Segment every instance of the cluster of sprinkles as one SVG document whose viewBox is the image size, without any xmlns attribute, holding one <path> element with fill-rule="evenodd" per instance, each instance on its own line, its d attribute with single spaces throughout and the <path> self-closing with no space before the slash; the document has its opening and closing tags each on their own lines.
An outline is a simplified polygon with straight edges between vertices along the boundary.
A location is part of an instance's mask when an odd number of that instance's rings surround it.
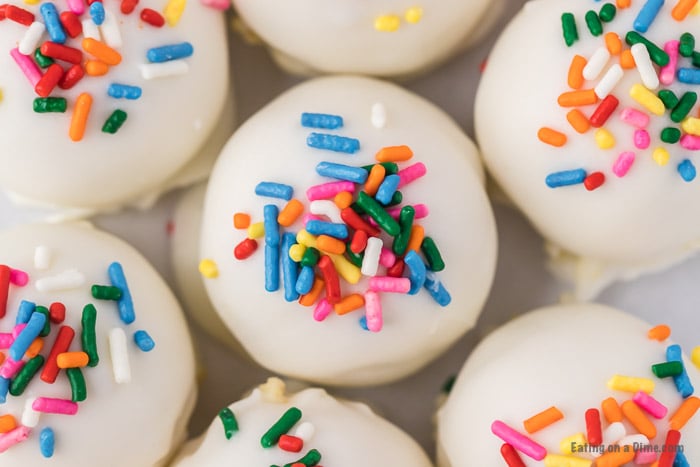
<svg viewBox="0 0 700 467">
<path fill-rule="evenodd" d="M 18 46 L 8 51 L 37 95 L 32 104 L 35 113 L 63 113 L 72 111 L 68 134 L 72 141 L 81 141 L 88 127 L 94 96 L 87 92 L 80 93 L 72 104 L 60 93 L 78 86 L 81 80 L 107 75 L 111 69 L 122 62 L 121 50 L 123 42 L 120 26 L 122 20 L 105 9 L 101 0 L 71 0 L 67 0 L 67 9 L 60 12 L 54 2 L 43 2 L 39 7 L 39 16 L 14 4 L 0 4 L 0 20 L 15 22 L 25 27 L 24 34 L 18 40 Z M 165 44 L 145 50 L 143 59 L 144 63 L 139 66 L 141 77 L 146 80 L 185 74 L 189 69 L 187 58 L 194 54 L 193 46 L 188 42 Z M 120 99 L 135 100 L 141 98 L 142 88 L 134 83 L 111 82 L 105 85 L 104 94 L 115 101 L 114 110 L 104 120 L 101 131 L 110 135 L 117 133 L 127 119 L 127 113 L 118 107 Z M 170 27 L 177 27 L 186 5 L 186 0 L 167 0 L 162 13 L 150 8 L 139 8 L 138 14 L 145 27 L 160 28 L 166 24 Z M 119 11 L 123 15 L 130 15 L 137 10 L 139 0 L 121 0 Z M 205 5 L 224 10 L 230 5 L 226 0 L 199 0 Z"/>
<path fill-rule="evenodd" d="M 558 105 L 568 109 L 567 120 L 574 132 L 580 134 L 591 134 L 597 146 L 603 150 L 612 150 L 617 146 L 622 146 L 608 169 L 618 178 L 625 177 L 632 168 L 640 153 L 648 150 L 651 158 L 658 166 L 666 166 L 670 161 L 673 153 L 679 153 L 676 170 L 681 179 L 688 183 L 697 177 L 696 165 L 686 154 L 700 151 L 700 113 L 694 112 L 698 97 L 697 92 L 689 90 L 678 96 L 670 87 L 694 87 L 700 85 L 700 52 L 696 51 L 695 38 L 689 31 L 662 44 L 655 44 L 644 36 L 660 15 L 669 15 L 679 24 L 697 22 L 700 11 L 698 0 L 677 0 L 672 8 L 664 8 L 665 0 L 645 0 L 630 29 L 622 39 L 616 32 L 605 32 L 605 26 L 621 16 L 623 10 L 631 7 L 632 0 L 616 0 L 615 4 L 606 2 L 598 11 L 590 10 L 585 14 L 585 25 L 591 35 L 601 39 L 601 44 L 589 58 L 574 54 L 569 68 L 567 81 L 570 89 L 559 96 Z M 594 191 L 606 182 L 606 171 L 591 171 L 583 167 L 576 167 L 569 170 L 551 173 L 544 179 L 548 187 L 554 188 L 583 184 L 588 191 Z M 557 147 L 565 146 L 569 138 L 563 130 L 546 126 L 539 129 L 538 138 L 544 143 Z M 564 43 L 570 47 L 579 40 L 579 32 L 575 16 L 571 13 L 564 13 L 561 18 Z M 629 127 L 631 137 L 627 141 L 604 127 L 611 118 L 618 118 Z M 620 89 L 619 83 L 627 73 L 636 73 L 638 80 L 630 89 Z M 658 135 L 652 134 L 648 128 L 651 121 L 658 118 L 665 120 L 664 127 Z M 627 92 L 635 103 L 633 107 L 620 106 L 620 93 Z"/>
<path fill-rule="evenodd" d="M 561 440 L 558 453 L 549 451 L 531 436 L 566 417 L 556 406 L 550 407 L 523 421 L 524 434 L 500 420 L 494 421 L 491 427 L 492 433 L 504 441 L 500 451 L 508 467 L 525 467 L 521 454 L 543 463 L 549 467 L 618 467 L 624 465 L 652 465 L 656 467 L 685 467 L 690 465 L 684 455 L 685 448 L 700 449 L 694 445 L 696 440 L 681 443 L 681 431 L 700 409 L 700 398 L 693 396 L 694 389 L 683 363 L 681 346 L 673 344 L 666 348 L 664 361 L 650 363 L 650 372 L 658 379 L 672 378 L 677 391 L 679 401 L 661 401 L 654 397 L 655 380 L 646 376 L 613 375 L 606 384 L 609 390 L 628 393 L 630 397 L 621 403 L 613 396 L 601 401 L 600 407 L 591 407 L 584 413 L 585 429 Z M 671 335 L 671 329 L 664 324 L 650 328 L 647 335 L 649 339 L 662 343 Z M 665 431 L 659 433 L 653 420 L 663 420 L 667 418 Z M 591 454 L 597 458 L 593 460 L 577 456 L 582 452 Z M 654 445 L 653 439 L 664 440 Z"/>
<path fill-rule="evenodd" d="M 88 392 L 85 372 L 89 375 L 88 368 L 97 366 L 100 361 L 96 333 L 97 308 L 90 302 L 83 307 L 81 318 L 82 329 L 78 331 L 64 322 L 68 310 L 60 300 L 45 306 L 24 299 L 19 304 L 14 324 L 10 332 L 0 332 L 0 404 L 4 404 L 9 396 L 20 397 L 30 384 L 54 384 L 63 369 L 70 385 L 70 394 L 64 398 L 32 397 L 25 401 L 24 410 L 19 420 L 12 414 L 0 414 L 0 453 L 29 438 L 32 432 L 40 423 L 42 414 L 76 415 L 80 404 L 86 401 Z M 119 262 L 113 262 L 107 269 L 110 285 L 95 284 L 90 287 L 93 298 L 114 302 L 121 320 L 127 326 L 136 320 L 134 307 L 124 271 Z M 115 383 L 124 384 L 132 381 L 126 335 L 122 326 L 109 330 L 109 345 Z M 75 268 L 52 275 L 48 275 L 33 281 L 34 288 L 43 293 L 53 293 L 85 287 L 85 276 Z M 8 310 L 8 300 L 13 288 L 30 288 L 31 277 L 24 271 L 0 264 L 0 318 L 5 318 Z M 51 427 L 43 427 L 38 437 L 41 455 L 51 457 L 54 453 L 56 435 Z M 48 271 L 51 266 L 51 250 L 45 246 L 36 246 L 33 266 L 39 271 Z M 133 342 L 143 353 L 152 350 L 156 344 L 146 331 L 138 330 L 133 335 Z M 52 333 L 56 336 L 50 349 L 44 346 L 44 342 Z M 79 332 L 79 344 L 72 343 Z"/>
<path fill-rule="evenodd" d="M 374 18 L 374 30 L 381 32 L 396 32 L 401 26 L 401 16 L 397 14 L 383 14 Z M 416 24 L 421 21 L 423 14 L 423 8 L 419 6 L 412 6 L 404 11 L 403 18 L 407 24 Z"/>
<path fill-rule="evenodd" d="M 314 306 L 313 319 L 323 322 L 333 310 L 338 315 L 344 315 L 364 307 L 365 313 L 360 322 L 361 328 L 377 333 L 384 327 L 380 293 L 392 293 L 415 295 L 424 287 L 440 306 L 447 306 L 452 298 L 436 274 L 446 266 L 436 243 L 416 221 L 429 215 L 426 204 L 402 205 L 403 196 L 400 190 L 425 174 L 427 170 L 421 161 L 399 169 L 399 163 L 408 162 L 414 155 L 408 146 L 383 147 L 375 156 L 377 163 L 361 167 L 322 161 L 317 164 L 316 173 L 333 181 L 309 187 L 305 193 L 308 206 L 294 195 L 292 186 L 274 182 L 260 182 L 255 189 L 257 196 L 284 199 L 287 204 L 280 210 L 276 204 L 264 205 L 262 221 L 253 223 L 249 214 L 240 212 L 233 215 L 234 228 L 247 230 L 247 237 L 234 247 L 235 259 L 245 260 L 256 252 L 259 240 L 264 242 L 265 268 L 265 289 L 269 292 L 279 291 L 281 274 L 285 301 L 297 301 L 304 307 Z M 328 133 L 311 132 L 307 138 L 307 145 L 312 148 L 352 154 L 360 150 L 359 140 Z M 337 130 L 343 126 L 342 116 L 304 112 L 300 123 L 305 127 L 320 130 Z M 343 294 L 341 280 L 350 285 L 358 284 L 363 276 L 369 278 L 367 289 L 362 293 Z M 386 112 L 382 105 L 374 105 L 371 122 L 379 129 L 385 124 Z M 200 261 L 200 273 L 212 279 L 218 275 L 216 264 L 210 259 Z M 295 233 L 286 230 L 301 218 L 305 228 Z"/>
</svg>

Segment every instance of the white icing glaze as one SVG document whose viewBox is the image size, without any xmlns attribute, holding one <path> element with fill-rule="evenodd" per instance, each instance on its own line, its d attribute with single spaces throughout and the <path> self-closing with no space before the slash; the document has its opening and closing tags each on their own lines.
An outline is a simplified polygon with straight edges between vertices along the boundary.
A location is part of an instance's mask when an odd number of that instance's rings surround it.
<svg viewBox="0 0 700 467">
<path fill-rule="evenodd" d="M 291 3 L 266 0 L 256 2 L 233 0 L 237 11 L 250 27 L 269 44 L 277 61 L 289 71 L 302 74 L 335 73 L 354 73 L 387 76 L 414 74 L 433 67 L 479 39 L 501 15 L 505 2 L 501 0 L 423 0 L 419 2 L 388 0 L 359 1 L 355 0 L 328 2 L 321 0 L 304 0 Z M 396 15 L 399 19 L 399 28 L 392 32 L 375 30 L 375 19 L 384 15 Z M 406 12 L 415 7 L 422 8 L 422 17 L 414 25 L 405 19 Z"/>
<path fill-rule="evenodd" d="M 87 399 L 80 403 L 76 416 L 42 414 L 39 423 L 28 439 L 0 455 L 2 465 L 37 465 L 44 463 L 61 466 L 128 465 L 156 466 L 165 465 L 173 448 L 184 440 L 187 419 L 193 407 L 196 394 L 194 360 L 189 334 L 177 301 L 153 268 L 131 247 L 117 239 L 83 224 L 24 226 L 0 233 L 0 263 L 28 272 L 31 281 L 24 287 L 11 286 L 7 311 L 2 326 L 3 333 L 12 330 L 20 301 L 24 299 L 46 306 L 56 301 L 64 303 L 67 309 L 65 323 L 77 331 L 69 350 L 81 350 L 81 319 L 83 307 L 90 302 L 97 308 L 96 330 L 99 365 L 81 369 L 87 385 Z M 136 321 L 127 327 L 119 319 L 116 302 L 92 299 L 90 288 L 92 284 L 110 285 L 107 267 L 114 261 L 120 261 L 135 305 Z M 45 396 L 71 399 L 71 389 L 64 370 L 60 372 L 57 382 L 51 385 L 42 381 L 37 374 L 20 397 L 9 395 L 1 410 L 3 414 L 12 414 L 20 422 L 27 398 Z M 111 328 L 123 328 L 126 333 L 131 372 L 131 383 L 118 385 L 114 381 L 107 334 Z M 36 280 L 56 275 L 73 267 L 86 277 L 83 287 L 62 291 L 42 293 L 35 288 Z M 39 449 L 39 432 L 47 426 L 54 430 L 56 441 L 55 453 L 50 460 L 43 459 Z M 133 342 L 133 333 L 140 329 L 146 330 L 155 341 L 156 347 L 149 353 L 141 352 Z M 50 254 L 50 269 L 38 271 L 33 264 L 36 246 L 47 246 Z M 54 324 L 41 352 L 46 358 L 53 344 L 58 326 Z"/>
<path fill-rule="evenodd" d="M 630 107 L 648 112 L 629 96 L 630 87 L 641 80 L 637 70 L 628 70 L 613 92 L 621 103 L 604 127 L 616 137 L 617 145 L 610 150 L 600 150 L 594 140 L 595 127 L 582 136 L 575 132 L 565 118 L 569 109 L 557 105 L 557 97 L 568 90 L 567 75 L 572 57 L 577 54 L 589 59 L 604 41 L 592 36 L 584 21 L 585 12 L 593 7 L 597 12 L 601 5 L 585 1 L 535 0 L 527 3 L 507 28 L 492 52 L 477 95 L 475 115 L 477 136 L 488 168 L 507 193 L 543 235 L 559 249 L 567 250 L 587 260 L 573 276 L 581 284 L 579 295 L 590 296 L 613 278 L 629 277 L 681 260 L 699 247 L 700 219 L 688 214 L 700 196 L 698 180 L 686 184 L 677 172 L 677 165 L 685 158 L 694 159 L 693 152 L 660 141 L 659 132 L 666 126 L 680 127 L 671 121 L 668 111 L 663 117 L 652 116 L 648 129 L 653 142 L 647 151 L 636 149 L 632 140 L 634 128 L 619 119 L 620 110 Z M 700 35 L 700 23 L 692 16 L 682 24 L 669 16 L 675 2 L 666 2 L 655 22 L 644 36 L 661 45 L 687 31 Z M 546 186 L 545 178 L 549 173 L 577 168 L 604 172 L 607 181 L 598 189 L 589 193 L 582 185 L 553 189 Z M 604 25 L 604 32 L 617 32 L 623 41 L 644 2 L 633 2 L 631 8 L 618 11 L 615 21 Z M 564 11 L 575 13 L 580 40 L 567 48 L 562 35 L 561 16 Z M 568 141 L 562 149 L 546 145 L 537 139 L 538 128 L 548 126 L 568 134 Z M 636 161 L 624 178 L 618 178 L 610 168 L 623 150 L 636 152 Z M 672 156 L 666 166 L 658 166 L 650 155 L 658 146 L 666 147 Z M 692 88 L 675 82 L 670 88 L 679 95 Z M 589 117 L 595 109 L 595 105 L 580 108 Z M 583 89 L 593 88 L 598 81 L 584 83 Z M 697 104 L 690 113 L 697 116 Z M 608 66 L 618 62 L 616 56 Z"/>
<path fill-rule="evenodd" d="M 212 259 L 218 266 L 219 277 L 204 281 L 213 305 L 245 348 L 263 366 L 288 376 L 330 384 L 355 385 L 375 384 L 398 379 L 424 366 L 473 326 L 492 282 L 495 260 L 496 238 L 492 214 L 483 189 L 476 148 L 445 114 L 422 99 L 388 83 L 357 77 L 333 77 L 309 81 L 282 95 L 245 123 L 225 147 L 212 175 L 206 197 L 200 258 Z M 261 180 L 291 184 L 301 200 L 307 187 L 332 180 L 317 175 L 314 168 L 321 160 L 360 166 L 374 162 L 374 154 L 384 146 L 409 145 L 416 156 L 408 163 L 423 162 L 427 167 L 427 175 L 402 189 L 405 203 L 426 203 L 430 209 L 429 217 L 419 222 L 437 243 L 448 266 L 438 274 L 453 298 L 448 308 L 439 307 L 425 290 L 413 296 L 383 293 L 384 329 L 376 334 L 363 331 L 358 323 L 364 309 L 342 316 L 331 315 L 321 324 L 312 319 L 312 309 L 284 301 L 283 292 L 267 293 L 264 288 L 264 245 L 248 260 L 238 261 L 232 257 L 232 248 L 246 237 L 246 231 L 233 231 L 231 221 L 234 212 L 248 212 L 255 222 L 262 221 L 263 206 L 271 202 L 283 206 L 279 201 L 255 196 L 254 189 Z M 344 117 L 345 127 L 331 133 L 360 138 L 361 150 L 353 156 L 308 148 L 305 137 L 314 130 L 300 126 L 301 112 L 330 113 Z M 376 102 L 384 103 L 387 113 L 386 127 L 378 129 L 371 125 L 371 109 Z M 366 279 L 354 290 L 365 292 Z M 300 221 L 289 230 L 299 231 Z M 352 291 L 343 280 L 342 289 Z"/>
<path fill-rule="evenodd" d="M 666 347 L 672 343 L 655 341 L 646 338 L 650 325 L 624 312 L 595 303 L 544 308 L 531 312 L 508 323 L 487 337 L 473 352 L 462 369 L 446 404 L 438 413 L 438 449 L 440 466 L 503 465 L 499 449 L 504 442 L 492 434 L 490 428 L 493 421 L 500 420 L 524 434 L 522 421 L 552 406 L 556 406 L 564 414 L 564 419 L 530 436 L 552 453 L 559 454 L 560 440 L 586 430 L 584 414 L 590 408 L 600 409 L 601 401 L 614 396 L 620 404 L 634 394 L 609 390 L 605 384 L 615 374 L 654 379 L 655 387 L 652 396 L 669 407 L 669 416 L 674 413 L 682 401 L 671 378 L 659 379 L 652 374 L 651 365 L 666 362 Z M 696 415 L 681 431 L 686 456 L 691 466 L 700 462 L 700 451 L 695 440 L 700 439 L 700 419 Z M 651 442 L 661 445 L 665 439 L 669 420 L 655 421 L 659 433 Z M 700 372 L 686 359 L 686 369 L 695 387 L 700 383 Z M 522 455 L 527 466 L 544 465 Z M 625 421 L 628 434 L 633 434 L 633 428 Z M 603 431 L 608 426 L 601 414 Z"/>
<path fill-rule="evenodd" d="M 105 9 L 117 17 L 124 45 L 117 49 L 124 60 L 102 77 L 84 77 L 73 89 L 66 91 L 57 88 L 51 95 L 68 98 L 68 111 L 64 114 L 35 114 L 31 107 L 36 95 L 31 85 L 8 54 L 24 33 L 27 27 L 5 20 L 0 28 L 0 67 L 3 71 L 0 81 L 3 97 L 0 103 L 0 133 L 4 146 L 0 156 L 0 164 L 5 168 L 0 175 L 0 186 L 20 197 L 34 202 L 72 208 L 109 209 L 148 195 L 164 185 L 168 185 L 180 170 L 197 155 L 220 120 L 230 118 L 223 113 L 229 86 L 229 74 L 225 27 L 222 14 L 197 2 L 189 2 L 177 26 L 155 28 L 139 20 L 139 13 L 144 6 L 160 10 L 163 6 L 141 2 L 131 15 L 121 15 L 118 3 L 105 4 Z M 185 60 L 189 65 L 188 74 L 147 81 L 140 76 L 139 65 L 146 62 L 146 51 L 150 48 L 185 41 L 193 44 L 195 53 Z M 72 142 L 68 135 L 74 101 L 82 91 L 93 94 L 93 103 L 84 138 L 79 142 Z M 139 100 L 113 99 L 106 94 L 111 82 L 140 86 L 144 92 Z M 116 135 L 101 132 L 103 123 L 117 107 L 127 112 L 128 119 Z M 19 5 L 33 12 L 40 21 L 39 5 Z M 80 47 L 81 36 L 67 41 L 66 45 Z"/>
<path fill-rule="evenodd" d="M 418 444 L 402 431 L 377 415 L 365 404 L 335 399 L 321 388 L 312 388 L 288 395 L 287 400 L 278 401 L 267 398 L 260 388 L 256 388 L 249 396 L 229 406 L 237 420 L 239 429 L 230 440 L 226 439 L 222 422 L 217 416 L 205 434 L 185 448 L 173 465 L 180 467 L 194 466 L 255 465 L 284 465 L 300 458 L 311 449 L 317 449 L 322 457 L 319 465 L 331 465 L 335 467 L 400 465 L 410 467 L 431 467 L 431 463 Z M 302 451 L 298 453 L 285 452 L 276 446 L 266 449 L 261 447 L 260 438 L 291 406 L 301 410 L 303 416 L 290 432 L 293 436 L 302 424 L 307 422 L 313 425 L 313 436 L 305 442 Z"/>
</svg>

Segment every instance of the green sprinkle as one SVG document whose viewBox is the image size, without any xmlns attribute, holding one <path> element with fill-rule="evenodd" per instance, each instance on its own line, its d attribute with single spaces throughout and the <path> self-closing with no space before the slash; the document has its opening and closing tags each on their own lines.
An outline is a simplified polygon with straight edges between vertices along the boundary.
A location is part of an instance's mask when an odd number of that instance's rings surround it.
<svg viewBox="0 0 700 467">
<path fill-rule="evenodd" d="M 687 32 L 682 34 L 680 38 L 679 52 L 681 56 L 686 57 L 692 57 L 694 52 L 695 46 L 695 39 L 693 34 Z"/>
<path fill-rule="evenodd" d="M 650 41 L 635 31 L 629 31 L 626 35 L 625 39 L 627 44 L 631 46 L 638 43 L 641 43 L 645 45 L 648 51 L 652 61 L 661 67 L 668 65 L 670 59 L 667 53 L 665 52 L 655 44 Z"/>
<path fill-rule="evenodd" d="M 369 216 L 373 218 L 380 227 L 392 237 L 398 235 L 400 231 L 400 226 L 392 216 L 386 212 L 382 206 L 374 199 L 364 192 L 360 192 L 357 201 L 358 206 L 362 208 Z"/>
<path fill-rule="evenodd" d="M 383 162 L 379 164 L 382 165 L 385 169 L 385 175 L 390 175 L 397 174 L 399 169 L 397 164 L 393 162 Z M 371 164 L 371 165 L 362 166 L 363 169 L 369 172 L 375 164 Z"/>
<path fill-rule="evenodd" d="M 67 102 L 65 98 L 55 97 L 49 97 L 45 98 L 35 98 L 33 102 L 33 110 L 38 113 L 64 113 L 67 108 Z"/>
<path fill-rule="evenodd" d="M 92 285 L 91 290 L 92 295 L 95 299 L 106 300 L 112 300 L 116 301 L 120 299 L 122 295 L 122 292 L 120 288 L 114 286 L 110 286 Z"/>
<path fill-rule="evenodd" d="M 222 422 L 224 427 L 224 433 L 227 440 L 231 439 L 234 434 L 239 430 L 238 423 L 233 413 L 230 408 L 227 407 L 219 411 L 218 415 Z"/>
<path fill-rule="evenodd" d="M 679 100 L 675 93 L 670 90 L 665 89 L 658 92 L 658 96 L 661 100 L 666 108 L 667 109 L 673 109 L 678 104 Z"/>
<path fill-rule="evenodd" d="M 88 366 L 95 367 L 99 361 L 99 356 L 97 350 L 95 327 L 97 313 L 95 308 L 92 304 L 88 304 L 83 308 L 82 321 L 82 332 L 81 336 L 83 351 L 87 353 L 89 357 L 89 361 Z"/>
<path fill-rule="evenodd" d="M 317 264 L 320 258 L 320 254 L 318 250 L 312 247 L 308 247 L 305 251 L 302 257 L 300 264 L 304 267 L 304 266 L 313 267 Z"/>
<path fill-rule="evenodd" d="M 40 337 L 45 337 L 49 335 L 50 331 L 50 327 L 51 323 L 49 318 L 50 314 L 49 313 L 49 309 L 43 306 L 36 306 L 34 311 L 40 313 L 44 314 L 46 318 L 43 329 L 39 334 Z"/>
<path fill-rule="evenodd" d="M 41 53 L 40 48 L 37 48 L 34 53 L 34 58 L 37 64 L 42 68 L 46 68 L 50 66 L 50 65 L 54 63 L 54 60 L 50 57 L 45 56 Z"/>
<path fill-rule="evenodd" d="M 669 361 L 671 362 L 666 362 L 652 365 L 651 369 L 655 376 L 659 378 L 673 377 L 679 375 L 683 372 L 683 364 L 679 361 Z"/>
<path fill-rule="evenodd" d="M 698 67 L 700 68 L 700 52 L 693 52 L 692 57 L 692 62 L 693 66 Z"/>
<path fill-rule="evenodd" d="M 666 143 L 673 144 L 677 143 L 680 139 L 681 135 L 681 131 L 677 128 L 671 127 L 666 127 L 661 132 L 660 139 Z"/>
<path fill-rule="evenodd" d="M 350 243 L 346 243 L 346 253 L 350 262 L 356 266 L 361 268 L 363 260 L 364 254 L 362 251 L 360 254 L 355 254 L 350 248 Z"/>
<path fill-rule="evenodd" d="M 26 362 L 26 363 L 16 375 L 10 385 L 9 391 L 11 395 L 18 396 L 22 394 L 31 380 L 44 363 L 44 357 L 41 355 L 37 355 Z"/>
<path fill-rule="evenodd" d="M 421 245 L 421 249 L 425 256 L 428 262 L 429 269 L 436 272 L 441 271 L 445 268 L 445 264 L 434 240 L 430 237 L 426 236 L 423 241 Z"/>
<path fill-rule="evenodd" d="M 399 204 L 403 201 L 403 197 L 402 192 L 398 191 L 396 191 L 389 202 L 386 206 L 388 207 L 395 206 Z"/>
<path fill-rule="evenodd" d="M 577 28 L 574 15 L 571 13 L 564 13 L 561 17 L 562 27 L 563 31 L 563 35 L 566 45 L 570 47 L 579 39 Z"/>
<path fill-rule="evenodd" d="M 603 31 L 603 27 L 600 19 L 597 13 L 593 10 L 589 10 L 585 16 L 585 21 L 591 34 L 596 37 L 602 35 Z"/>
<path fill-rule="evenodd" d="M 685 92 L 681 98 L 678 103 L 673 109 L 671 113 L 671 120 L 677 123 L 679 123 L 686 118 L 697 101 L 698 97 L 695 92 Z"/>
<path fill-rule="evenodd" d="M 301 463 L 308 467 L 312 467 L 316 465 L 320 462 L 321 458 L 320 452 L 315 449 L 311 449 L 305 456 L 294 462 L 286 464 L 284 467 L 291 467 L 297 463 Z"/>
<path fill-rule="evenodd" d="M 66 371 L 70 384 L 72 393 L 72 402 L 80 402 L 86 400 L 87 396 L 87 392 L 86 385 L 84 377 L 80 368 L 67 368 Z"/>
<path fill-rule="evenodd" d="M 399 213 L 399 223 L 401 230 L 399 234 L 395 237 L 392 246 L 392 251 L 397 255 L 402 256 L 405 252 L 407 248 L 415 215 L 415 209 L 411 206 L 404 206 Z"/>
<path fill-rule="evenodd" d="M 457 376 L 455 375 L 451 375 L 453 376 L 448 377 L 446 381 L 444 382 L 442 387 L 441 390 L 442 393 L 449 394 L 452 390 L 456 381 Z"/>
<path fill-rule="evenodd" d="M 607 3 L 601 7 L 599 14 L 600 19 L 604 22 L 610 22 L 616 17 L 617 9 L 613 3 Z"/>
<path fill-rule="evenodd" d="M 359 215 L 367 214 L 366 213 L 366 211 L 360 206 L 355 202 L 350 205 L 350 208 L 354 211 Z"/>
<path fill-rule="evenodd" d="M 108 118 L 105 122 L 102 128 L 103 132 L 111 134 L 115 134 L 121 127 L 127 118 L 127 114 L 123 110 L 117 109 Z"/>
<path fill-rule="evenodd" d="M 302 417 L 302 411 L 295 407 L 290 407 L 282 416 L 261 438 L 261 444 L 265 449 L 276 445 L 280 437 L 288 432 Z"/>
</svg>

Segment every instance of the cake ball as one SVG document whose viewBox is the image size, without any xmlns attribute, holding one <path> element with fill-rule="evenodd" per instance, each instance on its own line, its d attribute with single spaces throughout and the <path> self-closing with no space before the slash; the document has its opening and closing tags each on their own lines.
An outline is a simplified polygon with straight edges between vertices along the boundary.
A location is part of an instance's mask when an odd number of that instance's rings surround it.
<svg viewBox="0 0 700 467">
<path fill-rule="evenodd" d="M 78 0 L 62 4 L 43 1 L 33 4 L 12 2 L 2 6 L 0 30 L 0 67 L 3 71 L 0 77 L 0 137 L 4 145 L 0 155 L 0 186 L 19 201 L 62 208 L 93 210 L 107 210 L 131 203 L 171 185 L 181 172 L 200 152 L 219 122 L 230 118 L 223 109 L 231 103 L 226 30 L 223 13 L 198 2 L 184 3 L 175 0 L 159 4 L 147 2 L 98 2 L 87 5 Z"/>
<path fill-rule="evenodd" d="M 346 0 L 329 3 L 322 0 L 304 0 L 291 3 L 268 0 L 252 2 L 240 0 L 233 0 L 233 4 L 242 19 L 269 47 L 277 63 L 290 72 L 303 75 L 326 73 L 354 73 L 388 77 L 412 75 L 429 70 L 470 45 L 484 35 L 501 15 L 505 4 L 504 0 L 424 0 L 420 2 L 388 0 L 365 2 Z"/>
<path fill-rule="evenodd" d="M 288 394 L 283 381 L 271 377 L 267 382 L 254 389 L 247 397 L 221 410 L 204 434 L 184 447 L 173 465 L 178 467 L 207 465 L 212 466 L 245 465 L 308 466 L 332 465 L 337 467 L 352 466 L 382 467 L 388 465 L 400 465 L 410 467 L 429 467 L 433 465 L 417 443 L 401 430 L 376 414 L 366 404 L 336 399 L 320 388 L 310 388 Z"/>
<path fill-rule="evenodd" d="M 0 344 L 2 355 L 0 369 L 0 464 L 10 466 L 43 465 L 70 466 L 123 465 L 164 466 L 185 437 L 187 420 L 193 408 L 196 396 L 194 360 L 189 334 L 178 303 L 162 279 L 140 254 L 123 242 L 86 224 L 59 224 L 55 225 L 27 225 L 0 232 Z"/>
<path fill-rule="evenodd" d="M 652 326 L 627 313 L 594 303 L 547 307 L 525 314 L 506 324 L 485 338 L 472 353 L 459 374 L 448 400 L 438 413 L 438 463 L 439 467 L 482 466 L 618 466 L 649 465 L 658 460 L 659 466 L 700 464 L 700 415 L 696 414 L 700 401 L 693 391 L 700 382 L 700 373 L 684 355 L 680 346 L 668 340 L 670 330 L 664 325 Z"/>
<path fill-rule="evenodd" d="M 546 239 L 556 267 L 575 281 L 580 298 L 592 297 L 609 281 L 663 268 L 688 256 L 700 246 L 700 220 L 687 214 L 700 196 L 700 185 L 696 179 L 697 152 L 700 148 L 699 107 L 696 103 L 700 74 L 694 43 L 700 32 L 697 8 L 692 9 L 694 2 L 637 1 L 592 3 L 584 0 L 537 0 L 528 2 L 503 32 L 491 54 L 476 97 L 475 120 L 477 137 L 488 169 L 503 189 Z"/>
<path fill-rule="evenodd" d="M 496 250 L 495 222 L 485 193 L 476 147 L 447 116 L 428 102 L 392 84 L 366 78 L 341 76 L 312 80 L 289 90 L 254 115 L 231 138 L 217 161 L 206 192 L 199 267 L 214 308 L 251 356 L 267 369 L 292 377 L 330 385 L 371 385 L 397 380 L 424 366 L 463 335 L 476 321 L 493 279 Z"/>
</svg>

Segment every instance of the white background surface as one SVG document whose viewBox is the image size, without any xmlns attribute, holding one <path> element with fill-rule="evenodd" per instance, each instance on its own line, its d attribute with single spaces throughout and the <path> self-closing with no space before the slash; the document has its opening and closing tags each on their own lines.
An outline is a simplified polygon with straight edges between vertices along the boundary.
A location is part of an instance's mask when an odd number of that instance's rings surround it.
<svg viewBox="0 0 700 467">
<path fill-rule="evenodd" d="M 495 206 L 499 234 L 499 257 L 495 283 L 477 328 L 465 336 L 445 355 L 421 372 L 400 382 L 375 388 L 346 390 L 334 388 L 333 393 L 367 402 L 384 416 L 409 432 L 433 455 L 434 451 L 432 415 L 440 388 L 446 379 L 457 372 L 478 340 L 499 324 L 522 312 L 557 301 L 565 287 L 555 281 L 545 268 L 545 258 L 541 239 L 521 216 L 508 207 Z M 662 273 L 643 277 L 632 283 L 616 284 L 601 295 L 598 301 L 616 306 L 648 320 L 653 324 L 666 323 L 672 326 L 674 339 L 683 345 L 687 353 L 700 343 L 700 256 Z M 203 368 L 200 396 L 191 428 L 192 434 L 197 434 L 207 427 L 219 409 L 233 401 L 252 386 L 261 383 L 269 373 L 242 359 L 197 330 L 193 330 Z M 426 97 L 449 112 L 469 135 L 473 135 L 472 113 L 474 96 L 479 78 L 479 68 L 502 25 L 477 46 L 429 75 L 404 83 L 410 89 Z M 235 36 L 232 53 L 238 121 L 242 121 L 276 95 L 299 81 L 277 69 L 263 48 L 245 45 Z M 171 284 L 166 227 L 177 193 L 166 196 L 153 210 L 145 212 L 131 211 L 96 217 L 96 224 L 130 242 L 150 260 Z M 35 219 L 40 213 L 17 209 L 0 196 L 0 228 Z M 509 16 L 522 6 L 523 0 L 509 0 Z"/>
</svg>

